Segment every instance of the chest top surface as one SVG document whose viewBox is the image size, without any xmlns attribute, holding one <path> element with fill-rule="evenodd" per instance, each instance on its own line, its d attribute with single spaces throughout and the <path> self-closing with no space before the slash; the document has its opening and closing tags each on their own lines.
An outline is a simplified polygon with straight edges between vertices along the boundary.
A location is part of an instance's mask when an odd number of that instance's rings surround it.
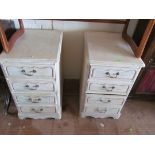
<svg viewBox="0 0 155 155">
<path fill-rule="evenodd" d="M 12 49 L 8 54 L 4 52 L 1 53 L 0 58 L 1 62 L 2 60 L 11 59 L 19 59 L 17 60 L 25 59 L 29 59 L 36 60 L 34 59 L 43 60 L 50 60 L 55 61 L 60 58 L 61 48 L 62 36 L 62 32 L 53 30 L 25 30 L 24 34 L 17 40 Z"/>
<path fill-rule="evenodd" d="M 102 63 L 108 65 L 115 65 L 122 66 L 126 65 L 126 67 L 131 66 L 139 67 L 143 67 L 145 66 L 143 62 L 140 58 L 136 58 L 131 48 L 128 44 L 128 43 L 123 40 L 122 38 L 122 34 L 120 33 L 99 32 L 98 32 L 86 32 L 85 35 L 85 39 L 86 45 L 88 49 L 88 54 L 90 63 L 94 63 L 94 64 L 98 63 Z"/>
</svg>

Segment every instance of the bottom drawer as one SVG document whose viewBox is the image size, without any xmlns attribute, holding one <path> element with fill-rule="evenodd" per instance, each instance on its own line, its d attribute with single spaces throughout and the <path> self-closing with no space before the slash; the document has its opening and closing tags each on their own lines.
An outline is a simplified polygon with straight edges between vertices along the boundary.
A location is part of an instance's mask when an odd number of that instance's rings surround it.
<svg viewBox="0 0 155 155">
<path fill-rule="evenodd" d="M 84 111 L 87 113 L 95 113 L 106 114 L 110 115 L 117 114 L 119 113 L 121 109 L 119 108 L 113 108 L 99 107 L 90 106 L 86 106 Z"/>
<path fill-rule="evenodd" d="M 47 107 L 43 106 L 36 106 L 38 107 L 34 106 L 20 106 L 22 107 L 18 107 L 19 111 L 23 113 L 30 113 L 35 114 L 35 113 L 39 114 L 40 112 L 40 114 L 45 113 L 55 113 L 56 111 L 56 110 L 55 106 L 45 106 Z"/>
<path fill-rule="evenodd" d="M 31 118 L 34 119 L 45 119 L 50 118 L 61 119 L 61 115 L 57 113 L 40 113 L 42 114 L 38 113 L 18 113 L 18 117 L 21 119 Z"/>
</svg>

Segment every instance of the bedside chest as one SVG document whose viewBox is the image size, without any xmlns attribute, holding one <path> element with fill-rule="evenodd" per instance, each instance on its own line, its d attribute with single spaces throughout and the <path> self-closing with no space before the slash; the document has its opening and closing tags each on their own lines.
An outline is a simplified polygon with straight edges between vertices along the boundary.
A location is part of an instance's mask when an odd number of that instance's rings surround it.
<svg viewBox="0 0 155 155">
<path fill-rule="evenodd" d="M 20 119 L 29 118 L 40 119 L 51 118 L 60 119 L 61 117 L 61 73 L 61 56 L 62 36 L 63 36 L 62 32 L 50 30 L 25 30 L 25 32 L 16 42 L 13 48 L 9 54 L 6 54 L 4 51 L 0 56 L 0 63 L 13 98 L 18 110 L 18 115 Z"/>
<path fill-rule="evenodd" d="M 86 32 L 85 37 L 84 62 L 81 80 L 80 97 L 80 113 L 82 117 L 91 116 L 97 118 L 101 118 L 112 117 L 116 119 L 120 117 L 122 109 L 130 91 L 138 75 L 141 68 L 145 66 L 143 62 L 140 58 L 136 58 L 133 53 L 130 47 L 122 38 L 121 33 L 97 32 Z"/>
</svg>

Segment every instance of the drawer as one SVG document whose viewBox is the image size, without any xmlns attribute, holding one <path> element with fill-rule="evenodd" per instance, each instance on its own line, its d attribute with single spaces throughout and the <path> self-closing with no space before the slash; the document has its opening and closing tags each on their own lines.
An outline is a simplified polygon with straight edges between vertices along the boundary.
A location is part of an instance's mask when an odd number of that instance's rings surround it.
<svg viewBox="0 0 155 155">
<path fill-rule="evenodd" d="M 106 82 L 104 83 L 99 83 L 89 82 L 88 85 L 88 93 L 93 93 L 108 94 L 114 94 L 123 95 L 127 95 L 129 92 L 130 85 L 126 84 L 112 83 L 113 82 L 109 83 L 111 82 L 107 83 Z"/>
<path fill-rule="evenodd" d="M 134 80 L 134 79 L 136 75 L 136 71 L 137 73 L 136 69 L 121 68 L 109 67 L 103 67 L 97 66 L 99 67 L 92 67 L 90 73 L 90 78 L 99 78 L 114 79 L 123 79 L 130 80 Z"/>
<path fill-rule="evenodd" d="M 31 77 L 38 78 L 47 78 L 45 77 L 53 78 L 55 76 L 54 73 L 54 66 L 40 65 L 35 65 L 37 64 L 33 65 L 34 64 L 26 65 L 19 65 L 9 64 L 4 66 L 5 70 L 5 71 L 8 77 L 9 76 L 13 76 L 22 77 L 33 78 Z"/>
<path fill-rule="evenodd" d="M 119 113 L 121 109 L 119 108 L 113 108 L 99 107 L 90 106 L 86 106 L 85 108 L 85 112 L 88 113 L 98 113 L 107 115 L 111 115 L 118 114 Z"/>
<path fill-rule="evenodd" d="M 23 80 L 20 81 L 20 80 L 16 81 L 9 81 L 9 83 L 11 87 L 14 92 L 33 92 L 48 91 L 53 91 L 51 92 L 55 91 L 54 82 L 52 81 L 48 81 L 32 80 L 27 81 Z"/>
<path fill-rule="evenodd" d="M 18 107 L 19 111 L 23 113 L 29 113 L 36 114 L 34 113 L 38 114 L 41 113 L 39 114 L 46 113 L 55 113 L 56 111 L 55 106 L 20 106 L 22 107 Z"/>
<path fill-rule="evenodd" d="M 121 98 L 116 96 L 108 95 L 93 95 L 89 94 L 91 95 L 86 95 L 86 98 L 85 103 L 88 105 L 103 106 L 116 106 L 121 105 L 119 106 L 123 105 L 126 99 L 126 96 L 124 99 L 123 97 Z"/>
<path fill-rule="evenodd" d="M 28 105 L 55 105 L 56 103 L 55 96 L 47 96 L 43 95 L 45 96 L 39 95 L 14 95 L 15 101 L 18 105 L 25 105 L 23 104 Z"/>
<path fill-rule="evenodd" d="M 59 119 L 62 117 L 58 117 L 60 116 L 56 113 L 31 113 L 33 112 L 27 113 L 20 113 L 22 112 L 18 113 L 18 117 L 21 119 L 31 118 L 34 119 L 45 119 L 52 118 Z"/>
</svg>

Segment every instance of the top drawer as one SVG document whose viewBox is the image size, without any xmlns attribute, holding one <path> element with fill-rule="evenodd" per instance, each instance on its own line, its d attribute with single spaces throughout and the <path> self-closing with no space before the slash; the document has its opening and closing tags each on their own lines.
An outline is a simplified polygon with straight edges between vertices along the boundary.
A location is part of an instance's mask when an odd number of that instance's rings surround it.
<svg viewBox="0 0 155 155">
<path fill-rule="evenodd" d="M 6 75 L 9 76 L 14 76 L 32 78 L 32 77 L 37 78 L 47 78 L 45 77 L 53 78 L 55 77 L 54 72 L 54 66 L 48 65 L 50 66 L 46 65 L 30 64 L 29 65 L 21 64 L 19 65 L 13 64 L 9 63 L 11 64 L 8 64 L 4 66 L 3 65 Z"/>
<path fill-rule="evenodd" d="M 91 66 L 90 77 L 91 78 L 99 78 L 114 79 L 119 79 L 134 80 L 136 75 L 137 70 L 136 69 L 122 68 L 116 67 L 118 68 L 114 67 L 105 67 L 97 66 L 93 66 L 92 68 Z"/>
</svg>

